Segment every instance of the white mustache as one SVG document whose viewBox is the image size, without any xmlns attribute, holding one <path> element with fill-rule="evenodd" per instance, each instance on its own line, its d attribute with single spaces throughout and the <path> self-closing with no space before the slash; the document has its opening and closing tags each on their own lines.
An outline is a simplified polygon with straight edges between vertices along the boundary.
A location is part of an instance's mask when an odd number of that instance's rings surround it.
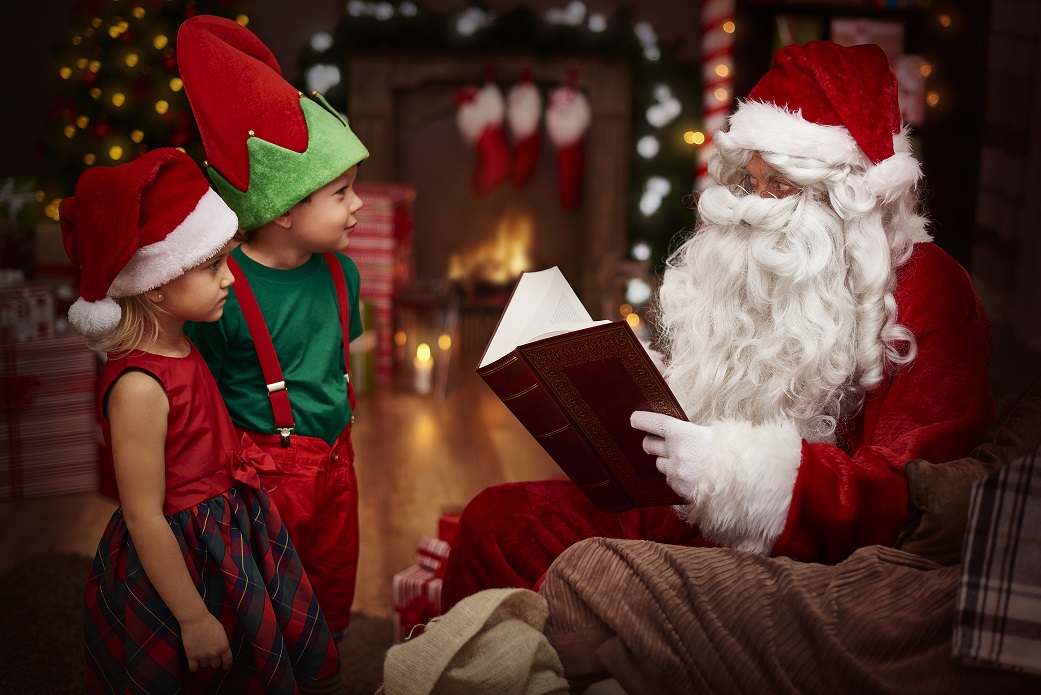
<svg viewBox="0 0 1041 695">
<path fill-rule="evenodd" d="M 804 281 L 821 272 L 834 262 L 836 249 L 841 246 L 841 221 L 828 204 L 820 201 L 809 191 L 779 199 L 749 195 L 736 196 L 723 186 L 715 186 L 704 191 L 698 201 L 698 213 L 702 223 L 715 226 L 722 232 L 744 236 L 753 235 L 750 251 L 753 259 L 763 270 L 791 278 L 795 282 Z M 789 252 L 793 245 L 802 247 L 805 254 L 800 258 Z M 818 243 L 823 236 L 831 239 L 831 246 Z"/>
</svg>

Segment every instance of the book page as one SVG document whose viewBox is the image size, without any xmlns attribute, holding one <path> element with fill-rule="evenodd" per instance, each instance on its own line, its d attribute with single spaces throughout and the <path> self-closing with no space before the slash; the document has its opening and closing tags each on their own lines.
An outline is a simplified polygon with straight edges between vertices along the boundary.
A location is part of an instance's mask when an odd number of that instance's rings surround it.
<svg viewBox="0 0 1041 695">
<path fill-rule="evenodd" d="M 479 366 L 483 366 L 499 359 L 524 342 L 528 342 L 538 335 L 554 330 L 553 325 L 566 324 L 572 326 L 569 330 L 592 325 L 592 319 L 559 268 L 555 266 L 546 270 L 522 273 L 492 337 Z"/>
<path fill-rule="evenodd" d="M 543 326 L 539 328 L 538 332 L 521 340 L 518 344 L 523 344 L 562 334 L 567 333 L 596 325 L 611 323 L 606 319 L 595 321 L 561 322 Z"/>
</svg>

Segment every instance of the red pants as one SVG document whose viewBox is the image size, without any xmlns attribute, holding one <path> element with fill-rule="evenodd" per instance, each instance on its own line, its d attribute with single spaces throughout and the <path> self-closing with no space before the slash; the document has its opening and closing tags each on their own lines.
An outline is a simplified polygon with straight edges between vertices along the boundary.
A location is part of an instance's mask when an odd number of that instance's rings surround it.
<svg viewBox="0 0 1041 695">
<path fill-rule="evenodd" d="M 670 544 L 694 546 L 714 546 L 699 531 L 681 520 L 669 506 L 651 507 L 612 513 L 599 511 L 571 481 L 555 480 L 504 484 L 491 487 L 478 494 L 464 509 L 448 561 L 443 586 L 444 611 L 463 598 L 484 589 L 505 587 L 536 588 L 552 562 L 567 548 L 581 540 L 593 537 L 652 540 Z"/>
<path fill-rule="evenodd" d="M 329 627 L 334 634 L 344 632 L 349 624 L 356 584 L 359 544 L 358 493 L 350 425 L 331 447 L 323 439 L 294 435 L 290 437 L 291 446 L 282 448 L 280 436 L 248 432 L 255 443 L 273 457 L 277 473 L 261 472 L 261 481 L 279 512 L 296 549 Z"/>
</svg>

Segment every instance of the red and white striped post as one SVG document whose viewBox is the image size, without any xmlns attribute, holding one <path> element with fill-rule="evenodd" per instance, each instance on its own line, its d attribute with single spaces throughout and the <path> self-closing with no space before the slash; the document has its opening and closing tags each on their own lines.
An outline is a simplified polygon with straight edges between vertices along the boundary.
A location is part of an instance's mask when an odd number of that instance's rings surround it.
<svg viewBox="0 0 1041 695">
<path fill-rule="evenodd" d="M 733 62 L 734 0 L 703 0 L 701 54 L 703 70 L 703 97 L 702 104 L 703 116 L 702 131 L 706 139 L 698 151 L 696 178 L 696 190 L 700 192 L 711 183 L 708 173 L 708 162 L 715 150 L 712 135 L 723 126 L 732 106 L 733 94 L 732 78 Z"/>
</svg>

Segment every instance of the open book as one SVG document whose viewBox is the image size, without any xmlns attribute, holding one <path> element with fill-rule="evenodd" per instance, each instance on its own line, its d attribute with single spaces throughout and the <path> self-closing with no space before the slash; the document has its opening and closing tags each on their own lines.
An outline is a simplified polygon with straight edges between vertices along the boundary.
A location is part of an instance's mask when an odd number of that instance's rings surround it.
<svg viewBox="0 0 1041 695">
<path fill-rule="evenodd" d="M 649 410 L 685 419 L 685 414 L 627 321 L 593 321 L 558 267 L 521 275 L 477 368 L 477 372 L 558 465 L 600 510 L 619 511 L 636 507 L 687 503 L 668 486 L 664 475 L 657 470 L 654 457 L 642 451 L 643 432 L 632 428 L 628 420 L 634 410 Z"/>
</svg>

